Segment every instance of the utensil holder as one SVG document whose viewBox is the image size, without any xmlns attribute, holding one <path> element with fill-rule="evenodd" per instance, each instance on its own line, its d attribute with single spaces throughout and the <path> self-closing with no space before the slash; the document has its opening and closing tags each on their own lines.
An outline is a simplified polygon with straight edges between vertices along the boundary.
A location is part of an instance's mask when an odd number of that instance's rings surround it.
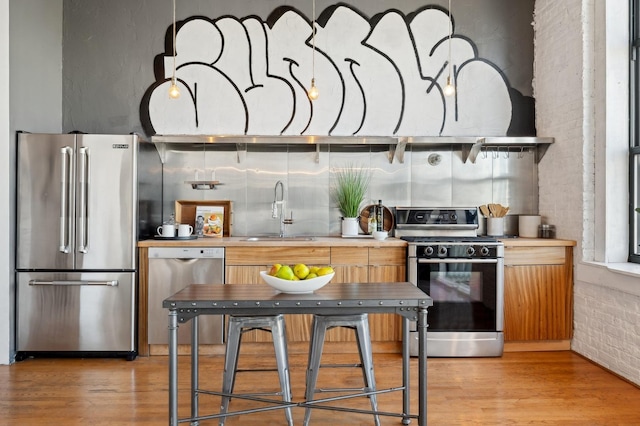
<svg viewBox="0 0 640 426">
<path fill-rule="evenodd" d="M 504 217 L 488 217 L 487 220 L 487 236 L 504 236 Z"/>
</svg>

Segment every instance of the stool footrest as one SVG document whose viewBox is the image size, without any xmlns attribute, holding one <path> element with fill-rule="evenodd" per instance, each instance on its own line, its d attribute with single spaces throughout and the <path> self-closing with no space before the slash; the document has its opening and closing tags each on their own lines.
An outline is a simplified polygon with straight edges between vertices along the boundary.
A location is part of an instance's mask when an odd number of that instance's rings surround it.
<svg viewBox="0 0 640 426">
<path fill-rule="evenodd" d="M 363 366 L 362 364 L 358 363 L 356 364 L 322 364 L 321 363 L 320 368 L 362 368 Z"/>
<path fill-rule="evenodd" d="M 263 372 L 278 371 L 278 369 L 276 368 L 267 368 L 263 369 L 236 369 L 236 373 L 245 372 Z"/>
<path fill-rule="evenodd" d="M 283 392 L 278 392 L 274 391 L 272 392 L 262 392 L 240 393 L 234 393 L 232 394 L 232 398 L 241 398 L 248 399 L 248 397 L 268 396 L 272 395 L 277 396 L 281 396 Z"/>
<path fill-rule="evenodd" d="M 329 392 L 357 392 L 355 391 L 362 392 L 368 392 L 372 391 L 370 389 L 360 388 L 316 388 L 314 393 Z"/>
</svg>

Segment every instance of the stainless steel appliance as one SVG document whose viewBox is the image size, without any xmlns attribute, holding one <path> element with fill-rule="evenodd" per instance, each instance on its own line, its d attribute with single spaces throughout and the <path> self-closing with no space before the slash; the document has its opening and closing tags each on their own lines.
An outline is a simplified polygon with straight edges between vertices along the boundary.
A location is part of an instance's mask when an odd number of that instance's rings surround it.
<svg viewBox="0 0 640 426">
<path fill-rule="evenodd" d="M 17 139 L 17 234 L 16 238 L 17 360 L 34 354 L 123 356 L 134 360 L 136 353 L 137 238 L 149 235 L 161 216 L 161 165 L 159 156 L 153 145 L 140 140 L 137 135 L 33 134 L 19 132 Z"/>
<path fill-rule="evenodd" d="M 431 296 L 434 302 L 428 313 L 428 356 L 440 357 L 502 356 L 503 351 L 504 245 L 495 239 L 477 236 L 478 220 L 478 208 L 432 208 L 398 207 L 396 211 L 396 236 L 408 241 L 407 272 L 409 281 Z M 417 332 L 411 332 L 411 355 L 417 355 Z"/>
<path fill-rule="evenodd" d="M 224 284 L 224 247 L 150 247 L 148 251 L 149 263 L 148 317 L 148 344 L 168 344 L 167 317 L 167 310 L 162 307 L 162 302 L 183 288 L 191 284 Z M 223 343 L 224 320 L 222 315 L 209 315 L 201 317 L 198 329 L 198 341 L 203 344 L 218 344 Z M 191 322 L 180 325 L 178 332 L 178 344 L 191 344 Z"/>
</svg>

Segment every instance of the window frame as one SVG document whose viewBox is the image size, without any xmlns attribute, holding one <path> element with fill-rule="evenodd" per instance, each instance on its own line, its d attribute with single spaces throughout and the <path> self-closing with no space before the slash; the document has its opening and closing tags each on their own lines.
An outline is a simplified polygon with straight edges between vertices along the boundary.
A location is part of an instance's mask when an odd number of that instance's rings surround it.
<svg viewBox="0 0 640 426">
<path fill-rule="evenodd" d="M 640 0 L 630 0 L 630 15 L 629 26 L 630 41 L 629 96 L 629 254 L 628 261 L 634 263 L 640 263 L 640 214 L 635 209 L 640 207 L 640 184 L 638 180 L 640 176 L 640 96 L 638 88 L 640 88 Z"/>
</svg>

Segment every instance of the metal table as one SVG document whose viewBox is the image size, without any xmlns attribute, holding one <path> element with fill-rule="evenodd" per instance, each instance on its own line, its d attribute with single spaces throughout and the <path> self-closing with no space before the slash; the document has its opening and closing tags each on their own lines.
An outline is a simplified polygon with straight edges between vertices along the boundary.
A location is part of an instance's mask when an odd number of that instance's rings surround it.
<svg viewBox="0 0 640 426">
<path fill-rule="evenodd" d="M 419 426 L 427 426 L 427 309 L 434 304 L 431 298 L 409 282 L 388 282 L 383 283 L 344 283 L 329 285 L 311 294 L 283 294 L 265 285 L 222 285 L 192 284 L 163 301 L 163 307 L 169 310 L 169 425 L 176 426 L 181 422 L 189 422 L 196 426 L 200 420 L 218 418 L 220 414 L 198 415 L 198 393 L 221 395 L 221 393 L 201 390 L 198 386 L 198 316 L 203 315 L 271 315 L 279 313 L 292 314 L 322 314 L 326 315 L 358 313 L 394 313 L 403 317 L 403 382 L 401 387 L 375 391 L 379 393 L 397 390 L 403 391 L 403 413 L 378 412 L 379 415 L 402 417 L 402 423 L 407 424 L 415 417 Z M 191 350 L 191 417 L 178 420 L 177 375 L 177 335 L 178 323 L 185 323 L 193 320 Z M 409 324 L 412 320 L 417 322 L 419 346 L 418 367 L 418 415 L 410 414 L 410 401 L 409 397 L 410 381 Z M 314 402 L 286 402 L 267 399 L 278 408 L 289 406 L 314 407 Z M 240 412 L 230 412 L 225 416 L 275 409 L 271 406 Z"/>
</svg>

